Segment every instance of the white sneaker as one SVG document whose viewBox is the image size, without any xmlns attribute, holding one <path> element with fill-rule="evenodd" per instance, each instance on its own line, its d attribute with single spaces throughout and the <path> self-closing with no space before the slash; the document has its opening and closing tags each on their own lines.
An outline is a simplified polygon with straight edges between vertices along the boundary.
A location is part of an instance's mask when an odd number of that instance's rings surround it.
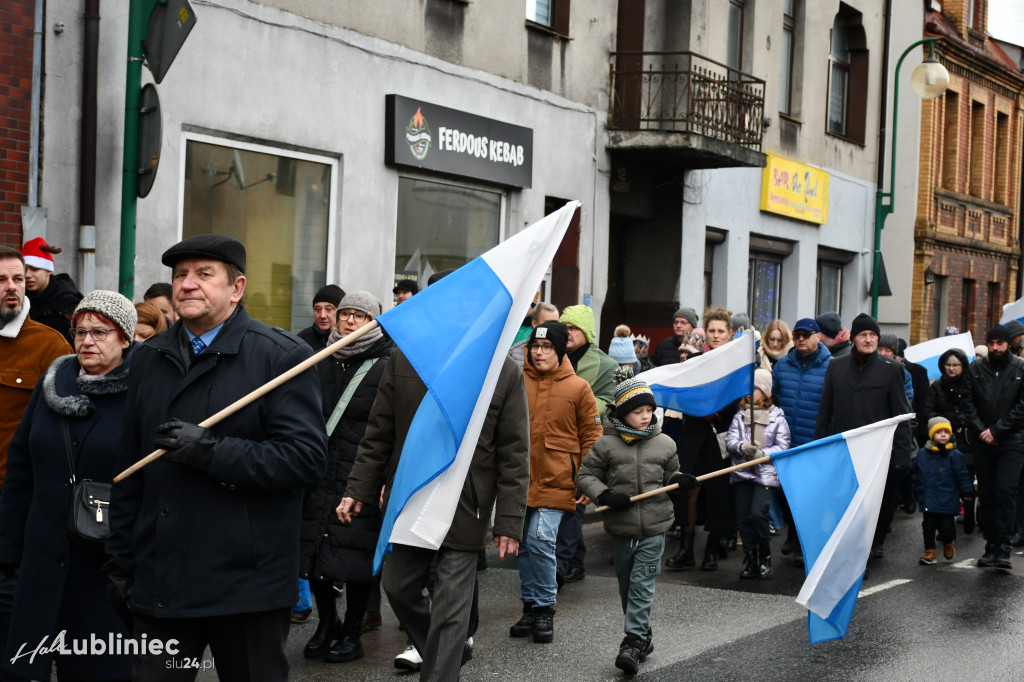
<svg viewBox="0 0 1024 682">
<path fill-rule="evenodd" d="M 422 663 L 422 658 L 414 645 L 409 644 L 404 651 L 396 656 L 394 660 L 394 666 L 399 669 L 410 671 L 420 671 Z"/>
</svg>

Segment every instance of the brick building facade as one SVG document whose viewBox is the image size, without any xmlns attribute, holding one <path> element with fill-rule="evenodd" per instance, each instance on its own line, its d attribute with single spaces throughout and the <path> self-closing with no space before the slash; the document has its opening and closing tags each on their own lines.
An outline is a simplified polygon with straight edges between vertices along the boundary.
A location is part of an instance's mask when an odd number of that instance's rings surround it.
<svg viewBox="0 0 1024 682">
<path fill-rule="evenodd" d="M 31 92 L 32 80 L 34 0 L 10 0 L 0 4 L 0 33 L 3 37 L 0 53 L 0 243 L 20 246 L 22 230 L 21 221 L 21 207 L 28 201 Z"/>
<path fill-rule="evenodd" d="M 911 344 L 941 335 L 949 325 L 972 333 L 977 341 L 983 340 L 986 329 L 999 320 L 1002 305 L 1016 298 L 1021 251 L 1019 226 L 1022 132 L 1024 121 L 1024 77 L 1014 62 L 987 37 L 987 0 L 945 0 L 941 12 L 927 13 L 925 37 L 942 37 L 936 44 L 936 56 L 950 72 L 950 86 L 943 96 L 922 104 L 921 136 L 912 299 Z"/>
</svg>

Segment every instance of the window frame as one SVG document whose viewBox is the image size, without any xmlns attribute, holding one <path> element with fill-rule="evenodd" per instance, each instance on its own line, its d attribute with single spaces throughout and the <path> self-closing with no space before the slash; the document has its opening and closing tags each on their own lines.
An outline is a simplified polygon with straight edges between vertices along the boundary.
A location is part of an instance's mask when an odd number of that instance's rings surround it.
<svg viewBox="0 0 1024 682">
<path fill-rule="evenodd" d="M 818 258 L 816 265 L 816 279 L 815 306 L 816 316 L 825 312 L 842 310 L 844 269 L 846 264 L 842 262 L 828 259 Z M 821 298 L 821 292 L 822 270 L 823 266 L 826 267 L 835 268 L 838 272 L 838 276 L 837 299 L 835 305 L 822 309 Z"/>
<path fill-rule="evenodd" d="M 768 322 L 774 319 L 779 319 L 781 314 L 783 278 L 783 269 L 786 256 L 781 254 L 759 249 L 750 249 L 748 253 L 748 264 L 747 309 L 751 325 L 762 332 L 767 323 L 758 327 L 757 320 L 757 315 L 755 311 L 755 285 L 757 266 L 758 262 L 771 262 L 777 266 L 776 279 L 777 292 L 774 301 L 774 309 Z M 763 300 L 763 296 L 758 300 Z"/>
<path fill-rule="evenodd" d="M 783 10 L 783 23 L 782 30 L 784 39 L 788 38 L 788 50 L 782 50 L 786 60 L 780 69 L 780 89 L 779 112 L 788 116 L 793 116 L 793 92 L 795 80 L 796 24 L 796 0 L 788 0 L 790 14 L 785 13 L 787 9 L 784 1 Z"/>
<path fill-rule="evenodd" d="M 549 0 L 550 22 L 546 24 L 530 17 L 530 10 L 535 7 L 537 0 L 526 0 L 526 9 L 524 15 L 527 26 L 541 29 L 568 38 L 570 34 L 570 6 L 571 0 Z"/>
</svg>

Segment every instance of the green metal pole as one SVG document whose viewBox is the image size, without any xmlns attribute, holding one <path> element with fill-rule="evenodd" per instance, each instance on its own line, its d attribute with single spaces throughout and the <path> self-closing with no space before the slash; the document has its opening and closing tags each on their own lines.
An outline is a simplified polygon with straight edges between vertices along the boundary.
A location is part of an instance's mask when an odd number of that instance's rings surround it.
<svg viewBox="0 0 1024 682">
<path fill-rule="evenodd" d="M 129 0 L 129 30 L 128 34 L 123 161 L 119 270 L 118 291 L 131 300 L 134 294 L 134 274 L 136 242 L 137 187 L 138 183 L 138 144 L 143 46 L 149 17 L 154 7 L 161 0 Z"/>
<path fill-rule="evenodd" d="M 894 211 L 894 197 L 896 166 L 897 119 L 898 111 L 899 73 L 904 59 L 912 50 L 920 45 L 933 43 L 941 38 L 927 38 L 909 45 L 898 60 L 894 75 L 893 102 L 894 102 L 891 132 L 890 179 L 890 192 L 884 192 L 882 187 L 876 188 L 876 206 L 874 239 L 873 272 L 871 292 L 871 316 L 877 320 L 878 316 L 879 280 L 881 265 L 881 238 L 886 218 Z M 884 202 L 887 197 L 888 203 Z"/>
</svg>

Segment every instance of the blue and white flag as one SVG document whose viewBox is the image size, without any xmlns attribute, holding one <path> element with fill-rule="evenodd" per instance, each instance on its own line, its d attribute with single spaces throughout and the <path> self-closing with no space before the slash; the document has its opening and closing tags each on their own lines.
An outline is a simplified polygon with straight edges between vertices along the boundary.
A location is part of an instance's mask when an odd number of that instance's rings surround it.
<svg viewBox="0 0 1024 682">
<path fill-rule="evenodd" d="M 526 314 L 544 275 L 580 202 L 573 201 L 477 258 L 377 319 L 409 360 L 428 389 L 417 410 L 405 440 L 385 514 L 374 561 L 375 574 L 392 543 L 432 549 L 439 548 L 450 527 L 494 389 L 508 349 Z"/>
<path fill-rule="evenodd" d="M 935 338 L 906 348 L 904 354 L 906 360 L 921 365 L 927 369 L 929 381 L 933 381 L 941 377 L 941 369 L 938 364 L 940 356 L 949 349 L 958 349 L 964 352 L 970 362 L 975 359 L 974 342 L 970 331 L 963 333 Z"/>
<path fill-rule="evenodd" d="M 809 609 L 808 629 L 810 644 L 844 638 L 850 622 L 873 540 L 889 466 L 893 437 L 898 424 L 914 417 L 913 412 L 821 439 L 789 450 L 773 454 L 772 459 L 794 519 L 805 560 L 806 579 L 795 601 Z"/>
<path fill-rule="evenodd" d="M 702 355 L 681 362 L 653 368 L 639 374 L 637 378 L 648 383 L 659 407 L 678 411 L 691 416 L 702 417 L 712 415 L 733 401 L 753 393 L 753 380 L 755 365 L 755 340 L 753 334 L 747 333 L 742 336 Z"/>
<path fill-rule="evenodd" d="M 1011 321 L 1016 320 L 1024 322 L 1024 297 L 1016 301 L 1002 305 L 1002 315 L 1000 319 L 1000 324 L 1006 325 Z"/>
</svg>

